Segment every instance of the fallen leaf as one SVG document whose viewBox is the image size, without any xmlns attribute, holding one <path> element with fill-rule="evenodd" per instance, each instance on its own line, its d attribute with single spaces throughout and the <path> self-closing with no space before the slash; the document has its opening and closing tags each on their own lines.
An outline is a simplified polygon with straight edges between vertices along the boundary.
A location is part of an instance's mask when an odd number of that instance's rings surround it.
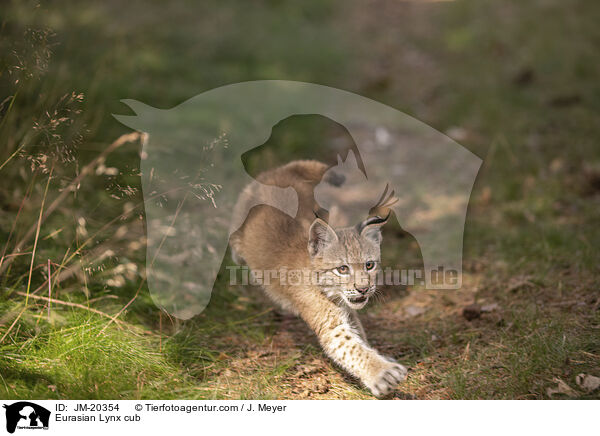
<svg viewBox="0 0 600 436">
<path fill-rule="evenodd" d="M 577 375 L 576 380 L 577 385 L 588 393 L 592 392 L 600 387 L 600 377 L 597 377 L 587 374 L 582 373 Z"/>
<path fill-rule="evenodd" d="M 569 397 L 577 397 L 579 394 L 562 380 L 558 378 L 554 378 L 553 381 L 558 385 L 555 387 L 551 387 L 547 388 L 546 392 L 549 397 L 551 397 L 556 394 L 561 394 L 565 395 Z"/>
<path fill-rule="evenodd" d="M 470 342 L 468 342 L 463 353 L 462 358 L 465 361 L 469 360 L 470 350 Z"/>
<path fill-rule="evenodd" d="M 516 278 L 509 283 L 509 288 L 508 286 L 507 292 L 515 292 L 523 288 L 535 288 L 536 284 L 531 281 L 529 277 L 526 277 L 522 278 Z"/>
<path fill-rule="evenodd" d="M 490 303 L 492 304 L 483 305 L 481 308 L 481 312 L 485 312 L 487 313 L 495 311 L 499 309 L 501 307 L 496 303 Z"/>
<path fill-rule="evenodd" d="M 410 318 L 418 316 L 424 313 L 426 310 L 424 307 L 420 307 L 412 305 L 411 305 L 404 308 L 405 316 L 406 318 Z"/>
</svg>

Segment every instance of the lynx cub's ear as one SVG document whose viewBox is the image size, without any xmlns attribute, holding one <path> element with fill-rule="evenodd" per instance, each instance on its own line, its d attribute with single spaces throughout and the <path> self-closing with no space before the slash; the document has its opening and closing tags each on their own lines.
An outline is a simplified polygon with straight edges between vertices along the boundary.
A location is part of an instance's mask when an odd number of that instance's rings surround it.
<svg viewBox="0 0 600 436">
<path fill-rule="evenodd" d="M 326 246 L 338 240 L 338 238 L 335 232 L 326 222 L 319 218 L 316 218 L 311 225 L 309 231 L 309 235 L 308 250 L 311 257 L 316 256 Z"/>
<path fill-rule="evenodd" d="M 361 236 L 365 238 L 370 240 L 376 244 L 380 244 L 382 239 L 381 232 L 381 227 L 388 222 L 389 214 L 384 218 L 378 216 L 370 217 L 357 225 L 357 230 Z"/>
</svg>

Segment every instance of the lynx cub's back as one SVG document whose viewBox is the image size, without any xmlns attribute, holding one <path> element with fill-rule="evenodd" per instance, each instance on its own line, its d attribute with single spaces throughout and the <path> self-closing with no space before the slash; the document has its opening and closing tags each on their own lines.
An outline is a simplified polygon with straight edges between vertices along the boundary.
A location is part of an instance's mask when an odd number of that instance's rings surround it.
<svg viewBox="0 0 600 436">
<path fill-rule="evenodd" d="M 381 355 L 367 343 L 366 336 L 356 312 L 366 305 L 376 289 L 376 277 L 380 263 L 381 228 L 388 220 L 379 216 L 367 217 L 352 227 L 332 228 L 322 217 L 326 216 L 315 201 L 314 188 L 320 184 L 338 185 L 344 181 L 335 177 L 325 164 L 317 161 L 295 161 L 281 167 L 260 174 L 257 178 L 258 183 L 249 184 L 241 194 L 234 210 L 234 222 L 244 222 L 231 236 L 230 244 L 234 261 L 248 265 L 253 272 L 271 272 L 270 280 L 264 282 L 263 287 L 268 296 L 283 308 L 301 317 L 316 334 L 323 349 L 332 360 L 358 379 L 378 397 L 388 394 L 406 377 L 406 368 L 391 359 Z M 271 191 L 260 188 L 263 184 L 283 188 L 292 187 L 298 194 L 298 212 L 294 218 L 267 204 L 277 204 L 267 197 Z M 240 215 L 252 207 L 245 218 Z"/>
</svg>

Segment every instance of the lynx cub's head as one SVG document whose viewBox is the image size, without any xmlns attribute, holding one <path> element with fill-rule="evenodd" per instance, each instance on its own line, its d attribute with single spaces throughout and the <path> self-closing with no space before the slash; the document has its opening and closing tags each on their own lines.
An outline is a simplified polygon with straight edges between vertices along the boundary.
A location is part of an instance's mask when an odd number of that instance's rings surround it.
<svg viewBox="0 0 600 436">
<path fill-rule="evenodd" d="M 359 309 L 365 306 L 369 298 L 376 291 L 376 278 L 380 265 L 381 227 L 387 222 L 387 218 L 376 217 L 371 217 L 354 227 L 341 228 L 335 230 L 320 218 L 315 219 L 309 230 L 308 250 L 314 270 L 318 272 L 318 282 L 326 296 L 333 299 L 340 299 L 352 309 Z"/>
</svg>

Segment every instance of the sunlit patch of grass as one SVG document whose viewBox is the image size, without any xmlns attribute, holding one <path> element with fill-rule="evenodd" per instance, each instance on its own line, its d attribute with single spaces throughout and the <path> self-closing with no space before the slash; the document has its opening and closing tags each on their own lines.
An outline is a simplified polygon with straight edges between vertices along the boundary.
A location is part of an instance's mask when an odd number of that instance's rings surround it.
<svg viewBox="0 0 600 436">
<path fill-rule="evenodd" d="M 189 380 L 178 368 L 167 362 L 157 349 L 157 338 L 138 335 L 112 327 L 99 334 L 107 322 L 94 316 L 69 315 L 69 327 L 54 329 L 45 329 L 27 339 L 1 346 L 2 384 L 0 388 L 2 398 L 91 398 L 98 399 L 121 398 L 148 398 L 169 395 L 169 387 L 175 384 L 179 387 L 191 387 Z"/>
</svg>

